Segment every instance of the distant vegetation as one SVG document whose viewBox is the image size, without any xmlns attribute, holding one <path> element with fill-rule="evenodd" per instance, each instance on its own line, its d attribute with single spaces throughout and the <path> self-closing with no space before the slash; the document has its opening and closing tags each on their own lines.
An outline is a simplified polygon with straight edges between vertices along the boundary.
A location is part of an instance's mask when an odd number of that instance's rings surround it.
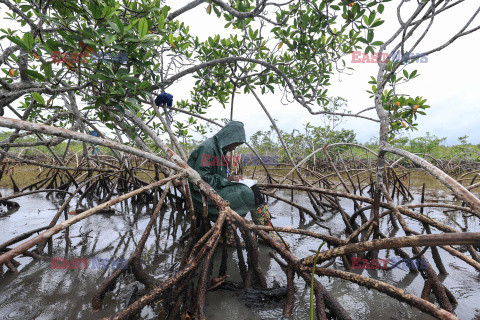
<svg viewBox="0 0 480 320">
<path fill-rule="evenodd" d="M 458 144 L 449 147 L 445 142 L 447 138 L 445 137 L 440 138 L 433 134 L 427 132 L 425 136 L 412 139 L 405 137 L 395 139 L 391 142 L 396 147 L 415 153 L 427 154 L 438 159 L 453 159 L 471 161 L 480 161 L 480 144 L 475 145 L 468 142 L 468 134 L 458 138 Z M 379 147 L 377 143 L 367 143 L 366 146 L 374 149 Z"/>
<path fill-rule="evenodd" d="M 356 135 L 353 130 L 340 129 L 338 130 L 328 127 L 315 127 L 308 123 L 304 127 L 304 131 L 293 130 L 293 132 L 289 133 L 282 131 L 283 137 L 290 151 L 298 158 L 302 159 L 307 156 L 314 150 L 319 150 L 316 156 L 323 156 L 322 147 L 328 144 L 341 143 L 354 143 L 362 145 L 374 151 L 378 151 L 378 139 L 373 138 L 370 142 L 364 143 L 357 142 Z M 396 138 L 391 141 L 393 146 L 418 154 L 426 154 L 437 159 L 449 159 L 463 161 L 480 161 L 480 144 L 475 145 L 468 142 L 468 136 L 466 135 L 458 138 L 458 144 L 451 146 L 446 145 L 446 137 L 440 138 L 433 134 L 427 132 L 425 136 L 415 138 L 403 137 Z M 279 139 L 272 127 L 266 131 L 258 131 L 252 135 L 249 142 L 260 155 L 280 155 L 280 161 L 286 161 L 287 160 Z M 248 147 L 244 146 L 238 149 L 239 153 L 247 154 L 252 152 Z M 358 149 L 354 154 L 361 157 L 366 153 L 362 152 L 357 154 Z"/>
<path fill-rule="evenodd" d="M 14 153 L 24 158 L 32 158 L 44 156 L 50 158 L 52 155 L 46 145 L 32 146 L 29 145 L 40 141 L 37 137 L 32 135 L 32 136 L 23 137 L 15 140 L 16 144 L 24 144 L 26 147 L 12 147 L 8 149 L 9 153 Z M 48 147 L 58 156 L 63 156 L 69 141 L 65 140 L 60 143 L 54 143 Z M 69 146 L 69 150 L 68 154 L 78 153 L 79 155 L 83 155 L 83 142 L 71 141 Z M 0 132 L 0 141 L 7 142 L 9 137 L 13 132 L 10 131 Z M 103 147 L 97 147 L 100 153 L 111 155 L 112 153 L 110 149 Z M 92 144 L 86 143 L 85 145 L 89 153 L 92 154 L 93 148 Z"/>
<path fill-rule="evenodd" d="M 280 130 L 284 140 L 292 155 L 298 159 L 302 159 L 310 154 L 315 150 L 319 150 L 315 156 L 323 158 L 322 146 L 338 143 L 352 143 L 362 145 L 374 151 L 378 151 L 378 139 L 374 138 L 365 143 L 358 143 L 354 130 L 340 129 L 333 129 L 329 126 L 314 126 L 307 122 L 302 131 L 294 129 L 291 133 Z M 446 145 L 446 137 L 440 138 L 433 134 L 427 132 L 425 136 L 415 138 L 403 137 L 396 138 L 391 141 L 392 145 L 416 154 L 425 154 L 437 159 L 461 161 L 480 161 L 480 144 L 475 145 L 468 142 L 468 135 L 459 137 L 456 145 L 450 146 Z M 258 131 L 251 136 L 249 142 L 252 147 L 262 156 L 279 156 L 279 162 L 288 162 L 286 154 L 274 129 L 270 127 L 267 131 Z M 50 152 L 46 146 L 37 146 L 30 148 L 15 147 L 8 150 L 17 154 L 21 151 L 21 157 L 35 157 L 41 155 L 51 156 Z M 69 154 L 76 153 L 83 155 L 83 144 L 75 141 L 70 141 Z M 188 154 L 193 151 L 196 146 L 203 142 L 190 139 L 182 143 Z M 63 155 L 68 141 L 65 141 L 56 145 L 52 145 L 51 149 L 58 155 Z M 16 142 L 33 143 L 39 141 L 35 136 L 28 136 L 16 140 Z M 245 145 L 237 148 L 237 154 L 252 154 L 251 150 Z M 365 153 L 353 147 L 354 156 L 363 157 Z M 11 132 L 0 132 L 0 141 L 8 138 Z M 108 148 L 100 147 L 100 154 L 112 154 Z M 92 154 L 92 144 L 86 144 L 88 152 Z M 148 144 L 151 139 L 145 139 Z M 340 146 L 337 150 L 346 148 Z M 312 156 L 309 163 L 314 161 Z"/>
</svg>

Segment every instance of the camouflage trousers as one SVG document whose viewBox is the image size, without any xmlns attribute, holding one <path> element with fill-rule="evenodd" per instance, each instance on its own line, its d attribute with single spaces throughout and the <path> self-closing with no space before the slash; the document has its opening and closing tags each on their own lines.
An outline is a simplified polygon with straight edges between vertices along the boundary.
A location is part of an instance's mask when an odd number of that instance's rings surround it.
<svg viewBox="0 0 480 320">
<path fill-rule="evenodd" d="M 252 212 L 251 213 L 253 222 L 257 225 L 270 226 L 272 226 L 271 220 L 271 216 L 269 210 L 268 205 L 267 203 L 257 206 L 256 210 Z"/>
<path fill-rule="evenodd" d="M 252 221 L 257 225 L 268 226 L 272 226 L 271 217 L 267 203 L 259 205 L 254 211 L 251 211 Z M 227 245 L 231 246 L 235 245 L 235 241 L 234 234 L 236 231 L 234 227 L 227 227 L 225 232 Z M 277 239 L 277 236 L 272 232 L 270 232 L 270 235 Z"/>
</svg>

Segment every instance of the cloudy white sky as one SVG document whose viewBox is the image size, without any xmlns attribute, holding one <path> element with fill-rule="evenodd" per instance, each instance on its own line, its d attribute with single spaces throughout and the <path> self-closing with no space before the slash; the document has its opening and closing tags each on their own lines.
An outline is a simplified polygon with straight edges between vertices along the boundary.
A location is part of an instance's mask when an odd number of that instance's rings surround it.
<svg viewBox="0 0 480 320">
<path fill-rule="evenodd" d="M 419 132 L 410 133 L 412 138 L 429 132 L 441 137 L 447 137 L 447 144 L 455 144 L 459 136 L 468 135 L 471 143 L 480 143 L 480 104 L 479 87 L 480 63 L 477 57 L 480 47 L 480 32 L 476 32 L 456 41 L 444 50 L 428 56 L 428 63 L 414 63 L 408 70 L 417 69 L 421 76 L 410 82 L 399 87 L 396 92 L 427 98 L 430 108 L 427 115 L 419 119 Z M 373 105 L 366 91 L 372 86 L 368 84 L 370 76 L 376 76 L 378 68 L 376 63 L 351 63 L 351 55 L 344 58 L 354 70 L 349 74 L 338 74 L 333 77 L 329 91 L 330 96 L 340 96 L 348 100 L 348 109 L 353 113 Z M 458 31 L 478 7 L 478 0 L 469 0 L 436 19 L 427 37 L 417 49 L 415 53 L 421 53 L 445 42 Z M 278 120 L 278 126 L 283 130 L 291 132 L 294 128 L 301 129 L 306 122 L 319 125 L 323 122 L 319 116 L 314 116 L 297 104 L 283 105 L 280 94 L 262 96 L 263 101 L 274 118 Z M 225 22 L 214 15 L 206 15 L 206 3 L 182 15 L 179 19 L 190 25 L 191 32 L 202 40 L 217 34 L 228 35 L 229 29 L 223 29 Z M 269 123 L 267 118 L 253 96 L 237 95 L 235 99 L 234 119 L 244 122 L 248 137 L 256 131 L 268 129 Z M 378 125 L 370 121 L 350 118 L 340 126 L 356 131 L 359 142 L 365 142 L 378 134 Z M 383 40 L 388 39 L 399 26 L 396 16 L 396 4 L 400 2 L 395 0 L 387 4 L 383 17 L 386 21 L 375 33 L 376 39 Z M 169 90 L 176 100 L 188 99 L 192 80 L 187 78 L 171 86 Z M 231 110 L 215 105 L 206 115 L 215 118 L 229 118 Z M 166 2 L 173 10 L 181 7 L 192 0 L 167 0 Z M 0 4 L 0 28 L 12 27 L 11 21 L 3 20 L 5 7 Z M 403 14 L 407 14 L 410 7 L 415 6 L 416 1 L 405 2 Z M 478 26 L 480 21 L 478 17 L 473 21 L 472 26 Z M 375 112 L 371 111 L 367 114 L 376 117 Z"/>
<path fill-rule="evenodd" d="M 426 117 L 421 117 L 419 121 L 419 131 L 410 134 L 412 138 L 429 132 L 440 137 L 447 137 L 447 144 L 455 144 L 459 136 L 468 135 L 470 143 L 480 143 L 480 102 L 479 89 L 480 62 L 477 57 L 480 47 L 480 31 L 459 39 L 449 47 L 429 56 L 427 63 L 416 63 L 406 70 L 410 71 L 417 69 L 421 76 L 399 87 L 397 92 L 427 98 L 430 106 Z M 334 77 L 328 93 L 332 96 L 340 96 L 348 100 L 348 108 L 353 113 L 373 105 L 366 92 L 371 86 L 368 82 L 371 76 L 376 76 L 379 67 L 375 63 L 369 64 L 349 63 L 354 69 L 351 75 L 341 74 Z M 453 9 L 443 17 L 438 16 L 427 36 L 415 53 L 422 53 L 445 42 L 458 31 L 478 7 L 478 1 L 468 1 L 464 4 Z M 314 116 L 297 104 L 283 105 L 279 96 L 263 96 L 264 102 L 282 130 L 290 131 L 295 128 L 302 128 L 306 122 L 320 125 L 322 122 L 319 116 Z M 263 130 L 268 125 L 268 120 L 256 101 L 252 96 L 241 95 L 235 98 L 234 118 L 244 122 L 248 136 L 259 130 Z M 206 3 L 178 18 L 190 25 L 193 33 L 204 39 L 217 34 L 226 35 L 228 31 L 222 28 L 225 22 L 213 15 L 206 15 Z M 396 16 L 396 5 L 400 2 L 395 0 L 387 4 L 382 18 L 387 21 L 374 33 L 379 40 L 388 39 L 399 26 Z M 366 142 L 372 137 L 378 135 L 378 124 L 369 121 L 350 118 L 341 125 L 346 128 L 355 130 L 359 141 Z M 220 118 L 230 118 L 230 109 L 224 110 L 220 105 L 209 112 L 210 116 Z M 187 86 L 177 85 L 170 90 L 178 97 L 188 97 Z M 174 9 L 179 8 L 190 1 L 184 0 L 166 1 Z M 407 14 L 417 1 L 405 2 L 403 14 Z M 478 17 L 473 21 L 472 26 L 478 26 L 480 21 Z M 351 62 L 351 56 L 345 58 L 346 62 Z M 368 113 L 376 118 L 375 111 Z"/>
</svg>

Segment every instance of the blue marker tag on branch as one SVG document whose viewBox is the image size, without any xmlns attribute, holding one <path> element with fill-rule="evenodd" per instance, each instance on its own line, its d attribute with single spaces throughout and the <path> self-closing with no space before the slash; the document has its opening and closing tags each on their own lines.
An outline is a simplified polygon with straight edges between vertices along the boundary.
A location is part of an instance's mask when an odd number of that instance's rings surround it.
<svg viewBox="0 0 480 320">
<path fill-rule="evenodd" d="M 158 106 L 163 108 L 168 121 L 169 121 L 170 124 L 173 120 L 173 118 L 167 110 L 166 107 L 170 107 L 170 109 L 173 105 L 173 95 L 165 92 L 158 95 L 155 100 L 155 104 Z"/>
</svg>

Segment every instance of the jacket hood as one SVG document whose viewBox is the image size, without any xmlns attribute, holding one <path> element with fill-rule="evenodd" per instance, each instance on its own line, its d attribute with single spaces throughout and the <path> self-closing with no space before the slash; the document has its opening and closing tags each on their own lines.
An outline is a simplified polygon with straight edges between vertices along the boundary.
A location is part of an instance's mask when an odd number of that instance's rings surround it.
<svg viewBox="0 0 480 320">
<path fill-rule="evenodd" d="M 214 135 L 221 149 L 222 149 L 229 145 L 236 143 L 246 143 L 246 137 L 243 123 L 239 121 L 231 121 L 225 125 L 219 132 Z"/>
</svg>

